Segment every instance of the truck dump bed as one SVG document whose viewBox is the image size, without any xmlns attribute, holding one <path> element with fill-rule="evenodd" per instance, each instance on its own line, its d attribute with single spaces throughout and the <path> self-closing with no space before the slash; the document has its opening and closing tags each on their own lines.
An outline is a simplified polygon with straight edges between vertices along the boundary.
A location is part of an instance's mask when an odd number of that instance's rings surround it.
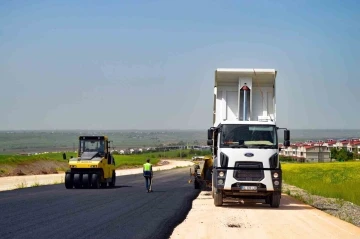
<svg viewBox="0 0 360 239">
<path fill-rule="evenodd" d="M 277 71 L 273 69 L 242 69 L 220 68 L 215 71 L 214 96 L 214 102 L 213 109 L 214 113 L 213 120 L 214 127 L 222 121 L 266 121 L 270 120 L 274 122 L 276 121 L 276 113 L 275 82 Z"/>
</svg>

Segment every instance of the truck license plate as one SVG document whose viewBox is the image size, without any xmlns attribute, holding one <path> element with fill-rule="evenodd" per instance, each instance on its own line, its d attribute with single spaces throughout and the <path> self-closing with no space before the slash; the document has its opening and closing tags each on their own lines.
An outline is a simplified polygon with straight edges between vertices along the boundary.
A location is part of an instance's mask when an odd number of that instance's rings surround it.
<svg viewBox="0 0 360 239">
<path fill-rule="evenodd" d="M 257 186 L 241 186 L 241 190 L 252 191 L 256 191 L 257 190 Z"/>
</svg>

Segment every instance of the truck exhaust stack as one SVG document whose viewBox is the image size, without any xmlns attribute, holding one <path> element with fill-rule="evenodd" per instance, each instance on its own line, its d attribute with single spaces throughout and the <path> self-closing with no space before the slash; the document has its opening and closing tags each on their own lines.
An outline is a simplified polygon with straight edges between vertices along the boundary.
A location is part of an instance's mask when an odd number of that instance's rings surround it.
<svg viewBox="0 0 360 239">
<path fill-rule="evenodd" d="M 248 120 L 247 116 L 247 112 L 249 111 L 250 106 L 250 102 L 251 101 L 246 99 L 248 98 L 250 99 L 250 91 L 249 87 L 245 83 L 243 87 L 242 87 L 240 91 L 240 95 L 243 95 L 243 116 L 242 120 L 245 121 L 246 121 Z"/>
</svg>

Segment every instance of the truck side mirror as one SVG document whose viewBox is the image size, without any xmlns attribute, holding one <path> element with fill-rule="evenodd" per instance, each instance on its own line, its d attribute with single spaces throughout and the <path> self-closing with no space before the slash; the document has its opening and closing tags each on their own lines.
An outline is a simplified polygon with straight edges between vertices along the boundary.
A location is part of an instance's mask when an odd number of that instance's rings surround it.
<svg viewBox="0 0 360 239">
<path fill-rule="evenodd" d="M 208 139 L 207 141 L 207 145 L 210 146 L 214 145 L 213 144 L 213 140 L 212 139 Z"/>
<path fill-rule="evenodd" d="M 208 129 L 208 136 L 207 134 L 208 140 L 212 139 L 213 135 L 213 130 L 212 129 Z"/>
<path fill-rule="evenodd" d="M 290 131 L 288 130 L 284 130 L 284 146 L 286 147 L 290 146 Z"/>
<path fill-rule="evenodd" d="M 290 130 L 286 130 L 288 129 L 284 130 L 284 140 L 286 141 L 290 141 Z"/>
<path fill-rule="evenodd" d="M 64 160 L 66 160 L 66 153 L 62 153 L 64 154 L 62 155 Z"/>
</svg>

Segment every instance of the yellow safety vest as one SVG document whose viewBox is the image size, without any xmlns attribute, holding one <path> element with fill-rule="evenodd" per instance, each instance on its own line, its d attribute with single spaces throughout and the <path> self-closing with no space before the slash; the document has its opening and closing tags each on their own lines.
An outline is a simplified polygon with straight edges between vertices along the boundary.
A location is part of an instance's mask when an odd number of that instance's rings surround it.
<svg viewBox="0 0 360 239">
<path fill-rule="evenodd" d="M 143 166 L 144 171 L 151 171 L 151 169 L 152 165 L 149 163 L 145 163 Z"/>
</svg>

